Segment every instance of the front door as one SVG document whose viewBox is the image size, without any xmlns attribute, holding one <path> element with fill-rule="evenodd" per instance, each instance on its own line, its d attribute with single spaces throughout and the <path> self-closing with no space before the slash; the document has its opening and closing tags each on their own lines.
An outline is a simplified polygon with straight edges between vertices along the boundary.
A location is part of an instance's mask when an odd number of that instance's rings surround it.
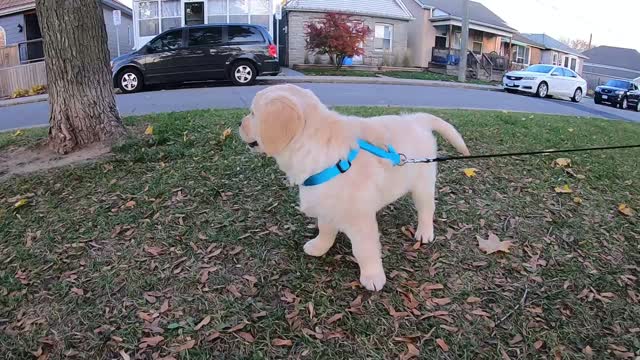
<svg viewBox="0 0 640 360">
<path fill-rule="evenodd" d="M 196 2 L 186 2 L 184 6 L 185 26 L 197 25 L 201 25 L 205 23 L 204 21 L 205 11 L 205 6 L 203 1 Z"/>
<path fill-rule="evenodd" d="M 189 77 L 189 81 L 210 80 L 223 79 L 225 76 L 225 69 L 227 57 L 222 54 L 219 50 L 221 45 L 223 45 L 223 32 L 226 28 L 219 26 L 211 26 L 207 27 L 188 28 L 188 47 L 182 51 L 182 55 L 177 59 L 178 65 L 182 70 L 185 75 Z"/>
<path fill-rule="evenodd" d="M 145 72 L 145 83 L 165 83 L 182 81 L 183 74 L 176 60 L 180 55 L 182 50 L 185 48 L 183 36 L 183 29 L 176 29 L 159 36 L 147 44 L 147 53 L 144 58 Z"/>
</svg>

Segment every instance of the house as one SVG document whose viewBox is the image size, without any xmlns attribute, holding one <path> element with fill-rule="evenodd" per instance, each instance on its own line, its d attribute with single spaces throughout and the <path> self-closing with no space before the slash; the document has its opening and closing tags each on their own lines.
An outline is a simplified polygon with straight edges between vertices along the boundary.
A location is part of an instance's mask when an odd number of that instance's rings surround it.
<svg viewBox="0 0 640 360">
<path fill-rule="evenodd" d="M 444 66 L 449 66 L 449 72 L 456 71 L 461 56 L 471 53 L 477 59 L 485 58 L 490 54 L 499 55 L 507 52 L 503 39 L 510 39 L 517 31 L 511 27 L 502 19 L 482 4 L 474 1 L 469 1 L 469 10 L 470 24 L 468 48 L 466 52 L 461 52 L 462 32 L 463 0 L 413 0 L 407 2 L 409 10 L 413 13 L 416 19 L 410 25 L 408 45 L 413 54 L 413 61 L 416 66 L 428 67 L 432 70 L 437 70 Z"/>
<path fill-rule="evenodd" d="M 544 48 L 542 51 L 540 63 L 567 67 L 573 70 L 579 74 L 582 74 L 584 62 L 588 57 L 571 48 L 565 44 L 545 34 L 522 34 L 527 38 L 532 41 L 542 45 Z"/>
<path fill-rule="evenodd" d="M 275 0 L 133 0 L 134 44 L 137 50 L 158 34 L 170 29 L 183 26 L 219 23 L 244 23 L 260 25 L 268 29 L 273 36 L 273 5 Z"/>
<path fill-rule="evenodd" d="M 640 54 L 636 49 L 631 49 L 607 46 L 599 46 L 583 52 L 582 54 L 590 58 L 585 61 L 582 73 L 590 88 L 593 89 L 609 80 L 618 79 L 622 79 L 626 80 L 633 79 L 635 82 L 640 83 Z"/>
<path fill-rule="evenodd" d="M 4 47 L 17 46 L 19 55 L 19 63 L 28 63 L 44 60 L 42 37 L 35 8 L 35 0 L 0 0 L 0 48 Z M 131 9 L 115 0 L 101 0 L 108 37 L 109 52 L 112 58 L 118 56 L 118 47 L 116 32 L 118 30 L 120 49 L 122 53 L 130 51 L 133 45 L 132 28 L 132 16 Z M 117 27 L 113 24 L 112 10 L 121 10 L 121 25 Z"/>
<path fill-rule="evenodd" d="M 545 48 L 543 45 L 531 40 L 520 33 L 516 33 L 510 38 L 503 38 L 502 41 L 506 44 L 503 44 L 503 51 L 500 55 L 507 56 L 510 61 L 509 70 L 522 70 L 531 65 L 540 64 L 542 60 L 542 52 Z"/>
<path fill-rule="evenodd" d="M 324 14 L 332 12 L 352 15 L 353 21 L 362 22 L 372 30 L 370 37 L 363 45 L 365 54 L 353 59 L 353 63 L 373 66 L 388 65 L 402 65 L 411 59 L 407 48 L 408 30 L 413 16 L 401 0 L 354 0 L 350 1 L 338 0 L 290 0 L 284 8 L 284 25 L 286 29 L 286 56 L 285 63 L 289 65 L 312 63 L 328 63 L 329 59 L 325 56 L 316 56 L 306 50 L 305 26 L 311 22 L 320 20 Z"/>
</svg>

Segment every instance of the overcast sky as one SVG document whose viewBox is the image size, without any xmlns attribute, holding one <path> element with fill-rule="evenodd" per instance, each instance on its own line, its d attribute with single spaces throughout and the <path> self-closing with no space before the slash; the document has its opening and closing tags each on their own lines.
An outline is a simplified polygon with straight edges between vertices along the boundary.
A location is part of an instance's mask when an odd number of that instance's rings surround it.
<svg viewBox="0 0 640 360">
<path fill-rule="evenodd" d="M 513 27 L 524 33 L 546 33 L 556 38 L 580 38 L 588 41 L 590 34 L 593 33 L 593 43 L 599 45 L 607 45 L 632 48 L 640 50 L 640 0 L 486 0 L 477 0 L 499 15 Z M 132 0 L 119 0 L 131 7 Z"/>
</svg>

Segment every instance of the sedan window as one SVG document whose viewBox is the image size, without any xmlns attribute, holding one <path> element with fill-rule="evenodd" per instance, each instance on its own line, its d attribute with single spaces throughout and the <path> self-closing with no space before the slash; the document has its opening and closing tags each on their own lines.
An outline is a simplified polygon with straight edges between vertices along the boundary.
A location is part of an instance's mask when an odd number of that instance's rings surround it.
<svg viewBox="0 0 640 360">
<path fill-rule="evenodd" d="M 630 85 L 630 83 L 626 81 L 616 80 L 609 80 L 606 84 L 606 86 L 614 87 L 624 89 L 628 89 Z"/>
<path fill-rule="evenodd" d="M 568 69 L 562 69 L 564 73 L 564 76 L 567 77 L 573 78 L 577 78 L 577 75 L 572 71 Z"/>
<path fill-rule="evenodd" d="M 550 74 L 553 76 L 565 76 L 564 73 L 563 69 L 559 68 L 557 68 Z"/>
<path fill-rule="evenodd" d="M 529 67 L 525 70 L 528 72 L 532 72 L 548 74 L 554 67 L 549 65 L 534 65 Z"/>
</svg>

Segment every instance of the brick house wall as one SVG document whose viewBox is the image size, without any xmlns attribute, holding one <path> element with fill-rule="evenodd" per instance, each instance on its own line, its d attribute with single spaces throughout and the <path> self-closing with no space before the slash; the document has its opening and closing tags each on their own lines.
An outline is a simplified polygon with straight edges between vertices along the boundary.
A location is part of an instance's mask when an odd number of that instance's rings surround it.
<svg viewBox="0 0 640 360">
<path fill-rule="evenodd" d="M 542 60 L 542 50 L 538 48 L 532 47 L 530 47 L 530 65 L 540 64 Z"/>
<path fill-rule="evenodd" d="M 371 33 L 364 45 L 365 54 L 363 56 L 363 64 L 375 66 L 386 65 L 396 65 L 401 66 L 407 61 L 406 58 L 411 62 L 411 55 L 408 51 L 407 46 L 407 41 L 408 21 L 366 16 L 352 16 L 353 21 L 361 21 L 372 29 Z M 305 30 L 306 24 L 323 18 L 324 14 L 315 12 L 310 12 L 294 11 L 292 10 L 288 12 L 288 30 L 287 34 L 288 48 L 288 59 L 289 65 L 302 64 L 308 63 L 311 64 L 317 63 L 328 64 L 329 60 L 328 56 L 317 56 L 309 52 L 305 48 L 306 43 Z M 374 44 L 375 28 L 376 24 L 387 24 L 393 26 L 392 43 L 392 49 L 391 53 L 387 53 L 374 50 Z"/>
</svg>

